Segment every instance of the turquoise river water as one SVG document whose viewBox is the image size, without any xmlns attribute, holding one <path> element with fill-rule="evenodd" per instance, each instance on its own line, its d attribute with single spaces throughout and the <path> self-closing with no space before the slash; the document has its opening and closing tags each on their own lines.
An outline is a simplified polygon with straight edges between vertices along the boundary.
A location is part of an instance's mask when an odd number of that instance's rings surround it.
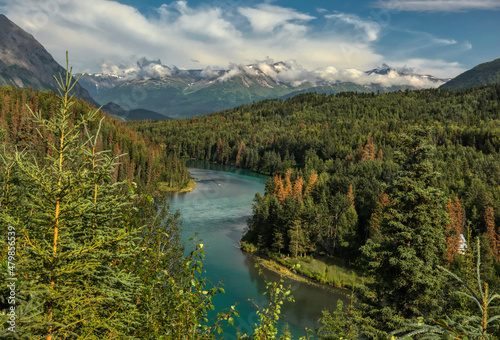
<svg viewBox="0 0 500 340">
<path fill-rule="evenodd" d="M 196 188 L 191 192 L 171 195 L 169 199 L 171 211 L 180 210 L 183 223 L 182 239 L 186 242 L 198 232 L 197 238 L 206 246 L 204 264 L 207 276 L 215 283 L 222 281 L 226 293 L 216 296 L 213 301 L 217 312 L 240 302 L 237 307 L 241 317 L 235 319 L 235 326 L 242 332 L 250 333 L 258 320 L 254 303 L 265 307 L 268 303 L 267 295 L 263 295 L 265 288 L 265 281 L 258 273 L 251 255 L 242 252 L 238 247 L 238 243 L 245 229 L 247 220 L 251 216 L 253 199 L 257 191 L 263 194 L 267 177 L 244 170 L 196 161 L 189 161 L 187 165 L 191 174 L 197 180 Z M 306 334 L 305 328 L 314 329 L 319 326 L 318 320 L 323 309 L 334 310 L 338 299 L 346 300 L 345 292 L 341 290 L 335 291 L 291 280 L 285 280 L 286 285 L 290 284 L 295 303 L 286 303 L 282 309 L 283 314 L 279 323 L 279 330 L 287 322 L 295 339 Z M 224 333 L 224 339 L 236 339 L 236 330 L 229 326 Z M 278 280 L 279 276 L 273 272 L 264 270 L 264 274 L 268 280 Z"/>
</svg>

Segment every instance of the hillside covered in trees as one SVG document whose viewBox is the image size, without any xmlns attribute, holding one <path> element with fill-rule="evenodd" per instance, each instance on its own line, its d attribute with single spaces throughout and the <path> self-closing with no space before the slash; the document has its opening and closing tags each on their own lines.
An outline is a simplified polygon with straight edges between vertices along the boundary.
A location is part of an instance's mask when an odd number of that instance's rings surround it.
<svg viewBox="0 0 500 340">
<path fill-rule="evenodd" d="M 473 313 L 464 302 L 451 297 L 445 276 L 438 266 L 452 268 L 459 274 L 474 278 L 474 238 L 481 239 L 481 278 L 492 284 L 499 283 L 499 229 L 495 223 L 500 215 L 500 128 L 500 85 L 491 85 L 459 91 L 437 89 L 376 94 L 343 93 L 335 95 L 304 94 L 285 100 L 269 100 L 197 118 L 155 123 L 130 123 L 130 126 L 178 155 L 238 166 L 273 176 L 267 183 L 265 195 L 256 194 L 253 214 L 243 240 L 262 250 L 284 257 L 332 256 L 353 262 L 375 278 L 375 282 L 359 289 L 360 309 L 357 315 L 362 334 L 369 338 L 377 338 L 404 326 L 416 317 L 437 318 L 462 312 Z M 469 246 L 463 255 L 464 237 Z"/>
<path fill-rule="evenodd" d="M 140 188 L 153 190 L 158 187 L 158 183 L 163 182 L 165 186 L 172 188 L 182 188 L 188 184 L 190 177 L 182 161 L 178 160 L 177 155 L 168 153 L 166 149 L 144 137 L 139 133 L 131 130 L 114 119 L 98 111 L 98 119 L 89 123 L 88 127 L 93 133 L 99 128 L 100 134 L 96 146 L 96 151 L 111 150 L 114 156 L 119 156 L 119 161 L 111 177 L 113 181 L 129 180 L 138 184 Z M 8 149 L 30 150 L 35 158 L 42 160 L 44 155 L 53 153 L 44 141 L 52 141 L 54 137 L 46 131 L 37 132 L 31 116 L 30 109 L 34 112 L 40 111 L 45 118 L 53 117 L 57 109 L 57 95 L 51 91 L 36 91 L 19 89 L 3 85 L 0 89 L 0 142 Z M 84 113 L 95 108 L 84 101 L 75 99 L 72 109 L 75 113 L 74 117 L 79 117 Z M 83 129 L 80 135 L 85 138 Z"/>
<path fill-rule="evenodd" d="M 287 196 L 292 196 L 296 184 L 302 186 L 302 197 L 314 193 L 306 187 L 315 181 L 315 194 L 331 196 L 327 193 L 317 194 L 328 187 L 332 194 L 342 193 L 346 198 L 351 191 L 359 222 L 358 238 L 362 244 L 369 234 L 368 225 L 384 191 L 396 174 L 398 166 L 394 156 L 402 148 L 401 135 L 417 126 L 426 127 L 430 142 L 436 149 L 432 159 L 435 169 L 441 176 L 436 183 L 453 202 L 457 196 L 473 225 L 485 232 L 484 213 L 490 205 L 495 213 L 500 212 L 500 193 L 497 188 L 500 168 L 497 155 L 500 149 L 499 111 L 500 86 L 492 85 L 463 91 L 428 90 L 397 92 L 384 94 L 367 94 L 345 93 L 329 96 L 313 94 L 299 95 L 286 101 L 269 100 L 205 116 L 180 120 L 150 123 L 131 122 L 129 126 L 181 157 L 191 157 L 226 164 L 231 164 L 275 177 L 268 183 L 268 193 L 277 197 L 282 204 Z M 275 188 L 283 184 L 284 192 Z"/>
<path fill-rule="evenodd" d="M 180 238 L 181 222 L 179 212 L 171 213 L 164 195 L 149 196 L 154 187 L 147 181 L 139 182 L 143 190 L 138 191 L 132 181 L 147 178 L 140 176 L 141 161 L 125 169 L 125 178 L 121 180 L 118 166 L 120 157 L 104 146 L 103 139 L 122 148 L 129 140 L 128 151 L 135 152 L 134 147 L 141 149 L 147 142 L 140 136 L 112 120 L 107 122 L 100 112 L 80 101 L 73 101 L 69 94 L 73 83 L 69 73 L 65 78 L 60 78 L 61 93 L 57 96 L 50 92 L 36 93 L 2 88 L 2 140 L 4 148 L 0 152 L 0 217 L 2 221 L 0 246 L 4 251 L 0 255 L 1 279 L 4 284 L 0 289 L 0 338 L 5 339 L 187 339 L 214 339 L 222 333 L 225 326 L 232 325 L 238 313 L 234 306 L 218 313 L 208 320 L 208 311 L 213 310 L 212 297 L 225 291 L 204 276 L 203 260 L 204 254 L 203 244 L 193 240 L 191 252 L 186 254 Z M 239 334 L 240 339 L 274 339 L 282 302 L 291 299 L 289 290 L 280 282 L 267 282 L 267 290 L 271 297 L 270 304 L 260 309 L 260 318 L 251 334 Z"/>
</svg>

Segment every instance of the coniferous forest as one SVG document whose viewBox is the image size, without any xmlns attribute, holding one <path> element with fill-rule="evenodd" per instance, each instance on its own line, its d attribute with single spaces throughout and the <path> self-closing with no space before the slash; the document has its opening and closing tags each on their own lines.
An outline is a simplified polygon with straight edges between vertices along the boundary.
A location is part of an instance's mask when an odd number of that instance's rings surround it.
<svg viewBox="0 0 500 340">
<path fill-rule="evenodd" d="M 499 209 L 499 109 L 500 85 L 491 85 L 458 91 L 434 89 L 376 94 L 343 93 L 335 95 L 304 94 L 285 100 L 269 100 L 196 118 L 155 123 L 128 123 L 131 127 L 156 142 L 161 135 L 167 148 L 178 155 L 233 165 L 270 175 L 265 194 L 255 196 L 252 217 L 241 243 L 248 249 L 256 249 L 278 259 L 326 257 L 343 258 L 371 276 L 371 280 L 355 287 L 358 304 L 356 310 L 342 308 L 335 319 L 326 314 L 321 338 L 357 337 L 382 338 L 397 330 L 404 336 L 412 323 L 418 325 L 416 333 L 439 326 L 436 334 L 459 337 L 499 336 L 496 313 L 486 305 L 497 306 L 496 296 L 483 285 L 493 288 L 499 281 L 499 232 L 497 224 Z M 458 281 L 450 273 L 467 279 L 476 300 L 482 301 L 482 315 L 478 317 L 475 304 L 454 294 L 462 289 L 451 284 Z M 476 321 L 454 319 L 454 315 L 477 316 Z M 343 319 L 335 332 L 324 330 Z M 356 332 L 339 331 L 355 327 Z M 477 258 L 482 261 L 476 269 Z"/>
<path fill-rule="evenodd" d="M 0 206 L 5 233 L 15 233 L 16 241 L 11 244 L 3 237 L 1 248 L 15 247 L 17 287 L 15 298 L 22 307 L 18 311 L 15 336 L 8 329 L 7 298 L 10 287 L 2 286 L 2 338 L 53 339 L 216 339 L 238 315 L 236 307 L 218 313 L 216 318 L 208 320 L 207 313 L 213 308 L 212 297 L 225 291 L 204 277 L 203 245 L 194 241 L 194 250 L 186 255 L 180 238 L 181 216 L 170 211 L 160 186 L 181 189 L 191 180 L 182 159 L 193 158 L 241 167 L 269 175 L 264 195 L 257 194 L 242 243 L 274 259 L 321 258 L 341 259 L 366 273 L 367 280 L 353 287 L 353 304 L 343 307 L 341 303 L 333 314 L 325 310 L 321 328 L 307 334 L 323 339 L 387 338 L 484 339 L 500 337 L 498 304 L 495 286 L 500 283 L 500 231 L 496 222 L 500 213 L 500 99 L 500 84 L 455 91 L 437 89 L 376 94 L 341 93 L 336 95 L 302 94 L 286 100 L 268 100 L 200 117 L 172 121 L 119 123 L 69 95 L 73 83 L 70 75 L 59 78 L 61 93 L 0 88 L 1 194 Z M 239 334 L 240 339 L 291 339 L 286 331 L 279 333 L 276 327 L 283 301 L 292 299 L 281 281 L 266 284 L 272 302 L 261 310 L 253 334 Z M 2 254 L 2 280 L 7 283 L 10 253 Z"/>
</svg>

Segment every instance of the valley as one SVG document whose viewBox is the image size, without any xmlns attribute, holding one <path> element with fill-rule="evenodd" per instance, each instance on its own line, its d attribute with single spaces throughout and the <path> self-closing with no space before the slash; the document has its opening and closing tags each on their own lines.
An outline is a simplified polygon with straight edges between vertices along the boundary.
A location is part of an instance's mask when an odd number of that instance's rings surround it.
<svg viewBox="0 0 500 340">
<path fill-rule="evenodd" d="M 422 340 L 427 339 L 500 340 L 500 201 L 500 62 L 496 36 L 500 6 L 494 2 L 432 1 L 360 1 L 355 3 L 281 2 L 149 1 L 28 2 L 0 2 L 0 227 L 0 279 L 0 339 L 133 339 L 344 340 L 367 339 Z"/>
</svg>

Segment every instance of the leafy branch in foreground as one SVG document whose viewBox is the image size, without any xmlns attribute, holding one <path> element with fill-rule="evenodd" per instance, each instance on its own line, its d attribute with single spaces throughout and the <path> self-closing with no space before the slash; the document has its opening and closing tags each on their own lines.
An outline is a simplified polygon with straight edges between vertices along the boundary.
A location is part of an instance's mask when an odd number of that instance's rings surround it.
<svg viewBox="0 0 500 340">
<path fill-rule="evenodd" d="M 480 255 L 480 242 L 478 237 L 477 242 L 477 251 L 476 274 L 477 288 L 476 290 L 472 287 L 464 280 L 449 270 L 440 266 L 438 268 L 444 272 L 463 288 L 463 291 L 456 291 L 456 294 L 464 297 L 477 307 L 473 315 L 456 315 L 444 319 L 432 320 L 432 324 L 425 324 L 423 318 L 419 318 L 417 323 L 410 324 L 403 328 L 390 333 L 402 339 L 408 337 L 412 337 L 420 339 L 488 339 L 492 337 L 491 331 L 500 328 L 500 315 L 489 316 L 500 307 L 494 305 L 495 300 L 500 300 L 500 296 L 496 289 L 490 290 L 487 283 L 482 281 L 480 267 L 481 262 Z"/>
</svg>

